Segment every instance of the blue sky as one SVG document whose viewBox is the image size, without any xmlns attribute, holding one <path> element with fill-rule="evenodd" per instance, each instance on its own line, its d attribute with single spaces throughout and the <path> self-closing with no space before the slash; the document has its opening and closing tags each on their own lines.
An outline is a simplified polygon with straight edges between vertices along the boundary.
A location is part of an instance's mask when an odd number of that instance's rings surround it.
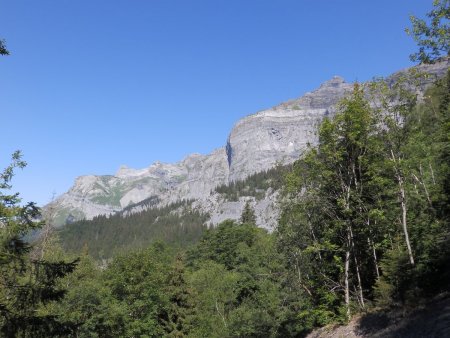
<svg viewBox="0 0 450 338">
<path fill-rule="evenodd" d="M 0 164 L 3 169 L 11 152 L 21 149 L 29 166 L 15 176 L 14 189 L 20 192 L 24 200 L 48 203 L 54 192 L 58 195 L 70 188 L 76 176 L 88 174 L 114 174 L 122 163 L 135 168 L 146 167 L 155 161 L 174 162 L 193 152 L 206 153 L 225 144 L 229 131 L 238 119 L 314 89 L 324 81 L 335 75 L 343 76 L 347 81 L 364 81 L 376 76 L 384 76 L 411 65 L 407 56 L 416 50 L 414 42 L 403 31 L 409 24 L 410 13 L 423 18 L 431 7 L 431 0 L 380 0 L 376 1 L 346 0 L 76 0 L 0 0 L 0 38 L 5 39 L 12 55 L 0 58 Z"/>
</svg>

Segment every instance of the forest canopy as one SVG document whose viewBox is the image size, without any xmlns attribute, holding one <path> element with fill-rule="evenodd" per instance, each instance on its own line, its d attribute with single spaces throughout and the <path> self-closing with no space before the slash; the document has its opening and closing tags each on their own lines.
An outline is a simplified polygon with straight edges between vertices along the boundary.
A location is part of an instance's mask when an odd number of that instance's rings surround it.
<svg viewBox="0 0 450 338">
<path fill-rule="evenodd" d="M 193 209 L 191 200 L 133 214 L 102 217 L 70 224 L 60 231 L 53 230 L 51 220 L 34 203 L 22 204 L 19 194 L 11 193 L 13 174 L 26 166 L 19 151 L 13 154 L 9 165 L 0 174 L 0 335 L 7 337 L 302 337 L 314 329 L 330 324 L 345 324 L 357 314 L 399 308 L 404 309 L 440 294 L 448 295 L 450 283 L 450 69 L 443 78 L 438 79 L 422 93 L 419 80 L 428 74 L 410 72 L 392 82 L 381 79 L 365 84 L 355 84 L 352 92 L 340 102 L 334 115 L 325 117 L 318 128 L 318 145 L 309 147 L 293 165 L 253 175 L 245 181 L 217 187 L 217 191 L 232 201 L 246 195 L 261 199 L 263 189 L 279 189 L 281 212 L 277 228 L 272 232 L 256 227 L 255 214 L 250 203 L 246 203 L 239 221 L 226 220 L 215 227 L 206 227 L 207 216 Z M 427 21 L 412 17 L 412 33 L 420 49 L 412 58 L 422 62 L 438 62 L 449 56 L 449 0 L 436 1 Z M 10 54 L 0 39 L 0 55 Z"/>
</svg>

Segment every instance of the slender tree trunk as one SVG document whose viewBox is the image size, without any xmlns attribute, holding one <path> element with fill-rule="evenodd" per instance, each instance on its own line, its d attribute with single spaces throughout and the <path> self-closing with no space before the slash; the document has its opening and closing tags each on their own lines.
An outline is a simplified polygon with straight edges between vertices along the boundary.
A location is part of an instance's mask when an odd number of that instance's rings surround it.
<svg viewBox="0 0 450 338">
<path fill-rule="evenodd" d="M 309 219 L 308 220 L 308 223 L 311 233 L 314 244 L 317 244 L 318 242 L 315 235 L 313 228 L 310 221 L 309 220 Z M 321 251 L 318 251 L 318 255 L 321 262 L 322 260 L 322 256 L 320 252 Z M 308 213 L 307 212 L 307 217 L 310 218 L 310 214 Z"/>
<path fill-rule="evenodd" d="M 218 313 L 222 320 L 225 328 L 227 328 L 227 325 L 224 315 L 220 312 L 217 300 L 215 300 L 215 305 L 217 313 Z"/>
<path fill-rule="evenodd" d="M 345 288 L 344 293 L 345 291 L 344 297 L 345 299 L 347 320 L 351 320 L 350 299 L 349 273 L 350 263 L 351 247 L 352 241 L 350 227 L 347 223 L 347 235 L 346 248 L 344 270 L 344 284 Z M 350 184 L 345 184 L 343 181 L 343 191 L 346 193 L 345 206 L 346 211 L 350 210 Z"/>
<path fill-rule="evenodd" d="M 351 248 L 352 248 L 355 265 L 358 283 L 358 289 L 361 307 L 363 308 L 365 307 L 363 293 L 362 284 L 360 276 L 359 266 L 356 254 L 356 250 L 355 249 L 353 233 L 351 225 L 348 228 L 349 234 L 350 232 Z"/>
<path fill-rule="evenodd" d="M 314 296 L 307 286 L 303 283 L 302 279 L 301 272 L 298 261 L 296 258 L 296 267 L 298 274 L 298 278 L 300 286 L 307 292 L 310 297 Z"/>
<path fill-rule="evenodd" d="M 432 203 L 429 194 L 428 190 L 424 182 L 423 183 L 423 179 L 421 180 L 414 174 L 412 174 L 412 176 L 414 179 L 416 181 L 424 188 L 425 196 L 430 207 L 432 206 Z M 414 185 L 416 189 L 417 194 L 419 195 L 419 191 L 418 193 L 415 183 Z"/>
<path fill-rule="evenodd" d="M 347 310 L 346 312 L 347 318 L 349 321 L 351 319 L 350 300 L 349 280 L 349 275 L 350 255 L 350 249 L 348 246 L 345 256 L 345 282 L 344 280 L 345 288 L 345 302 Z"/>
<path fill-rule="evenodd" d="M 419 167 L 420 171 L 421 180 L 419 181 L 422 186 L 423 186 L 426 197 L 430 207 L 432 206 L 431 198 L 430 197 L 426 184 L 425 184 L 423 172 L 422 166 L 420 163 Z"/>
<path fill-rule="evenodd" d="M 47 253 L 50 246 L 52 242 L 54 230 L 53 222 L 56 214 L 55 206 L 51 205 L 42 215 L 44 220 L 44 224 L 41 230 L 39 237 L 39 241 L 37 246 L 35 246 L 33 251 L 32 256 L 37 257 L 42 260 Z M 54 202 L 54 195 L 51 201 Z"/>
<path fill-rule="evenodd" d="M 376 251 L 374 243 L 369 239 L 371 238 L 367 238 L 369 247 L 373 248 L 372 249 L 374 261 L 375 268 L 376 274 L 379 279 L 380 276 L 379 271 L 379 267 L 378 265 Z"/>
<path fill-rule="evenodd" d="M 356 270 L 357 277 L 358 283 L 358 289 L 360 301 L 361 308 L 365 309 L 365 306 L 363 294 L 362 284 L 360 276 L 359 268 L 357 258 L 356 260 L 356 256 L 354 253 L 354 258 Z"/>
<path fill-rule="evenodd" d="M 431 173 L 433 184 L 436 185 L 436 183 L 433 169 L 431 163 L 429 163 L 429 166 Z"/>
<path fill-rule="evenodd" d="M 411 265 L 415 264 L 412 251 L 410 242 L 409 237 L 407 223 L 407 212 L 406 199 L 404 187 L 403 182 L 401 175 L 397 176 L 399 187 L 400 197 L 401 201 L 402 219 L 402 225 L 406 243 L 409 257 Z"/>
<path fill-rule="evenodd" d="M 413 255 L 409 238 L 407 223 L 407 211 L 406 196 L 404 187 L 403 178 L 397 166 L 397 162 L 393 152 L 391 149 L 391 153 L 395 166 L 396 174 L 396 178 L 398 183 L 402 214 L 401 220 L 405 239 L 407 247 L 410 262 L 413 267 L 415 263 L 414 260 Z"/>
</svg>

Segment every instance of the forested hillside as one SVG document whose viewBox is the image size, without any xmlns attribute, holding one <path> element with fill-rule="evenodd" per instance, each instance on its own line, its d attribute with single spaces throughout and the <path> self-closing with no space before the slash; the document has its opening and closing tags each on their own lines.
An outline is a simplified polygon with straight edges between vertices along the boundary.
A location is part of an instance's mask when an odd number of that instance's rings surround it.
<svg viewBox="0 0 450 338">
<path fill-rule="evenodd" d="M 353 94 L 343 101 L 334 120 L 325 120 L 320 128 L 320 143 L 295 164 L 285 177 L 282 217 L 278 230 L 270 234 L 252 224 L 252 210 L 248 206 L 242 218 L 243 223 L 225 222 L 217 227 L 204 230 L 200 215 L 193 215 L 189 224 L 194 228 L 192 240 L 201 235 L 199 242 L 184 248 L 157 242 L 145 248 L 146 238 L 134 238 L 132 226 L 106 236 L 97 230 L 106 231 L 106 222 L 120 222 L 121 218 L 99 218 L 91 236 L 113 242 L 124 236 L 143 247 L 118 254 L 102 269 L 91 256 L 95 240 L 86 245 L 76 239 L 75 228 L 69 228 L 73 248 L 86 248 L 74 272 L 62 278 L 60 286 L 66 289 L 64 299 L 36 304 L 39 316 L 52 317 L 75 326 L 78 337 L 139 336 L 240 337 L 301 337 L 315 328 L 331 323 L 346 323 L 353 315 L 378 309 L 409 306 L 447 290 L 450 284 L 449 167 L 449 79 L 448 75 L 427 92 L 424 101 L 419 102 L 402 87 L 387 88 L 382 81 L 373 88 L 379 96 L 380 91 L 398 97 L 397 101 L 385 100 L 388 106 L 372 107 L 359 86 L 355 86 Z M 54 234 L 36 244 L 35 249 L 47 262 L 69 262 L 76 258 L 60 248 Z M 161 229 L 180 220 L 176 213 L 163 212 L 166 216 L 157 219 L 160 212 L 154 209 L 151 220 Z M 128 225 L 145 226 L 145 213 L 131 215 Z M 180 239 L 184 229 L 168 226 L 167 237 Z M 187 203 L 168 207 L 174 210 L 190 207 Z M 80 223 L 82 231 L 91 231 Z M 100 250 L 94 256 L 101 258 Z"/>
<path fill-rule="evenodd" d="M 63 248 L 72 253 L 80 253 L 84 250 L 97 259 L 109 259 L 119 252 L 145 247 L 158 240 L 173 244 L 181 247 L 185 247 L 198 241 L 206 227 L 207 216 L 191 208 L 192 201 L 174 203 L 162 208 L 153 207 L 137 213 L 129 213 L 123 212 L 109 217 L 105 216 L 98 216 L 91 220 L 74 222 L 63 227 L 58 232 Z"/>
<path fill-rule="evenodd" d="M 298 271 L 298 285 L 306 292 L 304 296 L 318 306 L 304 314 L 311 322 L 320 325 L 335 321 L 348 321 L 353 313 L 364 311 L 374 305 L 382 306 L 403 304 L 446 289 L 450 283 L 448 199 L 449 105 L 449 78 L 448 75 L 427 92 L 423 103 L 418 103 L 415 96 L 401 85 L 388 89 L 383 82 L 375 84 L 374 89 L 377 93 L 384 92 L 396 98 L 395 104 L 391 99 L 381 100 L 380 108 L 371 108 L 359 87 L 355 86 L 353 95 L 342 102 L 340 111 L 332 121 L 327 120 L 320 126 L 320 145 L 295 164 L 294 169 L 287 177 L 286 192 L 288 196 L 278 230 L 279 241 L 291 266 Z"/>
<path fill-rule="evenodd" d="M 427 304 L 431 299 L 438 300 L 438 310 L 443 311 L 441 325 L 448 317 L 448 299 L 450 291 L 450 69 L 444 78 L 438 79 L 424 94 L 416 88 L 424 74 L 414 72 L 406 73 L 394 83 L 380 79 L 365 85 L 355 84 L 352 93 L 342 100 L 334 117 L 324 119 L 318 130 L 318 145 L 310 148 L 290 167 L 283 167 L 251 176 L 248 180 L 215 189 L 231 200 L 244 196 L 259 198 L 261 189 L 279 188 L 281 214 L 277 228 L 271 233 L 256 226 L 255 213 L 250 203 L 246 203 L 239 222 L 228 220 L 215 227 L 205 227 L 206 216 L 192 209 L 191 200 L 135 213 L 127 213 L 73 223 L 59 231 L 54 230 L 46 214 L 39 223 L 40 211 L 33 203 L 21 206 L 18 194 L 9 193 L 15 170 L 26 166 L 19 152 L 14 153 L 10 164 L 0 175 L 0 335 L 7 337 L 301 337 L 320 327 L 350 323 L 357 315 L 367 324 L 374 318 L 386 318 L 388 313 L 407 313 L 418 304 Z M 448 58 L 449 48 L 448 22 L 450 10 L 448 1 L 435 1 L 430 25 L 413 17 L 413 32 L 420 46 L 419 53 L 413 56 L 422 62 L 436 62 L 440 57 Z M 41 235 L 32 245 L 26 242 L 25 234 L 41 227 Z M 406 326 L 395 331 L 384 330 L 385 334 L 410 333 L 416 325 Z M 377 328 L 363 332 L 362 336 L 374 336 L 385 328 Z M 431 317 L 416 311 L 412 320 Z M 445 327 L 435 333 L 448 333 Z"/>
<path fill-rule="evenodd" d="M 184 201 L 171 204 L 165 207 L 156 207 L 157 199 L 151 198 L 138 204 L 132 205 L 123 211 L 112 216 L 98 216 L 91 220 L 86 220 L 70 223 L 58 230 L 58 234 L 64 249 L 72 253 L 80 253 L 87 250 L 91 256 L 97 259 L 111 259 L 115 254 L 135 248 L 142 248 L 154 242 L 159 240 L 182 247 L 196 243 L 210 224 L 207 224 L 208 216 L 200 211 L 192 208 L 192 201 Z M 279 166 L 270 170 L 251 175 L 247 179 L 220 186 L 215 189 L 225 200 L 236 201 L 241 197 L 253 197 L 258 200 L 264 197 L 267 189 L 280 190 L 283 184 L 284 175 L 290 168 L 283 166 Z M 139 207 L 143 207 L 141 212 L 135 212 Z"/>
<path fill-rule="evenodd" d="M 232 182 L 230 184 L 218 186 L 215 191 L 223 196 L 226 200 L 233 201 L 237 201 L 239 197 L 248 196 L 254 197 L 257 200 L 264 198 L 267 190 L 270 188 L 274 190 L 278 190 L 282 188 L 284 181 L 284 176 L 291 166 L 283 166 L 279 165 L 269 170 L 251 175 L 245 179 Z"/>
</svg>

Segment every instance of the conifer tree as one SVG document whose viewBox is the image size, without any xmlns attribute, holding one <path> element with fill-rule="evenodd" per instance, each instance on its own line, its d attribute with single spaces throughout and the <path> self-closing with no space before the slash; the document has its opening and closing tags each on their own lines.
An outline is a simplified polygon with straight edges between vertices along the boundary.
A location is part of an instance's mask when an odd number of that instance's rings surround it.
<svg viewBox="0 0 450 338">
<path fill-rule="evenodd" d="M 12 187 L 10 182 L 14 174 L 14 169 L 25 167 L 26 163 L 22 160 L 20 152 L 15 152 L 12 157 L 12 162 L 0 175 L 0 333 L 6 337 L 42 337 L 66 335 L 74 331 L 75 326 L 70 323 L 60 320 L 56 315 L 39 311 L 44 305 L 61 300 L 66 291 L 57 284 L 60 279 L 73 271 L 76 265 L 76 261 L 68 263 L 61 261 L 50 262 L 43 259 L 33 259 L 30 255 L 31 245 L 25 241 L 24 237 L 32 230 L 38 229 L 42 224 L 36 221 L 41 214 L 33 202 L 21 207 L 19 195 L 5 193 Z"/>
<path fill-rule="evenodd" d="M 7 48 L 6 47 L 5 41 L 1 39 L 0 40 L 0 55 L 9 55 L 9 52 Z"/>
<path fill-rule="evenodd" d="M 244 224 L 256 225 L 256 217 L 254 209 L 250 203 L 250 201 L 247 201 L 244 207 L 243 211 L 241 215 L 240 222 Z"/>
<path fill-rule="evenodd" d="M 166 311 L 166 319 L 163 320 L 164 329 L 168 337 L 184 337 L 188 335 L 192 325 L 190 322 L 195 311 L 193 293 L 191 289 L 188 285 L 185 279 L 185 275 L 183 258 L 181 254 L 178 254 L 175 259 L 175 262 L 172 269 L 169 273 L 166 292 L 169 298 L 168 305 Z"/>
</svg>

